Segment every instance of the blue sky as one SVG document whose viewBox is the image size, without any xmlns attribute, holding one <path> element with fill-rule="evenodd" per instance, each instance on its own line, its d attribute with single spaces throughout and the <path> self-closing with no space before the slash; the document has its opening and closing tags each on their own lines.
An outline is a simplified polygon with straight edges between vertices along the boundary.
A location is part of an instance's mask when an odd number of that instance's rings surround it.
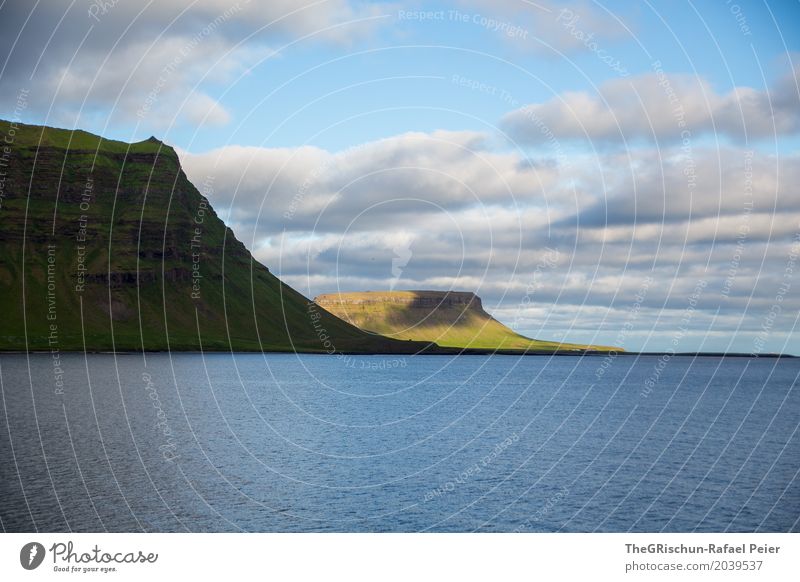
<svg viewBox="0 0 800 582">
<path fill-rule="evenodd" d="M 312 144 L 337 149 L 408 130 L 430 131 L 436 129 L 483 129 L 485 123 L 499 118 L 510 109 L 508 102 L 495 95 L 465 90 L 451 81 L 455 74 L 495 87 L 522 102 L 543 101 L 560 92 L 590 89 L 610 77 L 610 70 L 594 54 L 569 52 L 565 61 L 543 46 L 540 51 L 518 50 L 501 37 L 471 22 L 437 21 L 421 24 L 389 17 L 393 31 L 387 34 L 400 44 L 366 43 L 363 54 L 347 53 L 344 59 L 308 74 L 256 111 L 257 119 L 267 119 L 271 127 L 282 121 L 284 112 L 293 108 L 293 95 L 339 89 L 349 83 L 371 82 L 364 91 L 361 86 L 332 97 L 306 112 L 282 135 L 275 140 L 275 145 L 295 145 L 296 135 L 307 136 Z M 717 90 L 726 91 L 738 85 L 763 88 L 767 81 L 786 71 L 786 49 L 764 10 L 751 10 L 753 37 L 740 35 L 733 14 L 726 14 L 725 6 L 706 6 L 701 13 L 710 31 L 698 21 L 686 17 L 687 7 L 681 3 L 668 3 L 656 13 L 640 4 L 631 10 L 614 3 L 608 9 L 622 13 L 639 38 L 648 40 L 642 45 L 635 39 L 622 37 L 608 42 L 608 52 L 617 55 L 631 75 L 651 72 L 653 61 L 660 60 L 666 72 L 695 73 L 708 78 Z M 304 67 L 317 66 L 334 56 L 324 48 L 262 65 L 263 74 L 255 74 L 230 95 L 237 109 L 254 107 L 258 97 L 269 92 L 273 77 L 285 81 Z M 355 114 L 381 107 L 451 108 L 455 102 L 457 111 L 472 114 L 475 118 L 419 109 L 408 115 L 378 114 L 351 125 L 352 133 L 332 132 L 313 138 L 316 130 L 340 119 L 342 112 Z M 264 135 L 252 126 L 237 133 L 237 142 L 260 145 Z M 785 22 L 800 22 L 800 10 L 795 3 L 793 18 L 787 9 L 775 16 Z M 786 38 L 788 50 L 797 50 L 799 36 Z M 433 77 L 410 82 L 405 78 L 414 75 Z M 675 34 L 665 32 L 662 17 Z M 425 5 L 432 10 L 442 5 Z M 461 10 L 469 15 L 481 12 Z"/>
<path fill-rule="evenodd" d="M 519 25 L 527 35 L 524 43 L 517 44 L 473 20 L 479 16 L 506 22 L 515 21 L 479 6 L 427 2 L 407 5 L 373 3 L 381 8 L 373 36 L 343 45 L 284 37 L 264 43 L 277 53 L 259 59 L 233 83 L 206 83 L 210 92 L 234 117 L 223 135 L 212 129 L 199 132 L 186 124 L 169 129 L 164 138 L 181 147 L 201 151 L 229 143 L 291 147 L 304 142 L 335 150 L 407 131 L 432 131 L 436 129 L 482 129 L 512 109 L 498 94 L 503 91 L 522 103 L 542 101 L 564 91 L 589 90 L 615 74 L 592 52 L 549 45 L 521 20 Z M 695 74 L 707 78 L 720 93 L 741 86 L 764 89 L 790 66 L 786 52 L 800 49 L 800 3 L 782 2 L 769 4 L 754 2 L 647 3 L 609 2 L 593 9 L 621 19 L 636 36 L 621 33 L 601 42 L 607 52 L 622 62 L 630 75 L 650 73 L 657 59 L 665 72 Z M 120 123 L 105 132 L 127 138 L 147 138 L 153 127 Z M 497 88 L 496 95 L 465 89 L 452 81 L 455 74 Z M 360 116 L 343 131 L 319 131 L 351 115 Z M 426 12 L 438 20 L 414 20 L 403 13 Z M 264 137 L 294 113 L 294 117 L 266 142 Z M 296 114 L 298 103 L 306 107 L 309 96 L 322 99 Z M 390 108 L 409 109 L 405 114 L 392 111 L 369 113 Z M 101 116 L 92 126 L 100 130 L 105 121 Z M 733 10 L 743 16 L 744 33 Z M 446 115 L 445 109 L 455 109 L 459 114 Z"/>
<path fill-rule="evenodd" d="M 797 81 L 799 2 L 527 2 L 523 0 L 461 0 L 448 3 L 333 0 L 318 2 L 223 2 L 219 0 L 102 3 L 80 0 L 71 4 L 7 2 L 0 9 L 5 59 L 0 76 L 6 118 L 91 131 L 132 142 L 154 135 L 177 148 L 191 180 L 214 183 L 211 201 L 255 256 L 309 296 L 338 289 L 428 288 L 478 291 L 496 316 L 539 338 L 624 344 L 629 349 L 800 351 L 794 318 L 800 305 L 800 273 L 776 323 L 764 328 L 800 231 L 799 177 L 800 92 Z M 392 258 L 411 255 L 398 280 L 391 272 Z M 13 110 L 21 90 L 28 91 L 24 110 Z M 641 309 L 632 309 L 644 283 L 648 288 Z M 543 269 L 542 261 L 556 249 L 559 260 Z M 698 301 L 690 299 L 699 282 L 704 282 Z M 674 335 L 686 318 L 686 333 Z"/>
</svg>

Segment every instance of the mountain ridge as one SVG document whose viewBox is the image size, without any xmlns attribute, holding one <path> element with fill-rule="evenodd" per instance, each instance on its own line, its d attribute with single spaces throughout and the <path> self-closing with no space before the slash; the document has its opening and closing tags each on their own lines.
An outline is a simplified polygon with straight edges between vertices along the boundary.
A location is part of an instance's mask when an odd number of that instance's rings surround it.
<svg viewBox="0 0 800 582">
<path fill-rule="evenodd" d="M 0 333 L 0 351 L 37 350 L 93 351 L 206 350 L 331 352 L 320 338 L 320 327 L 332 340 L 335 351 L 353 353 L 415 353 L 428 347 L 426 343 L 403 342 L 368 334 L 326 312 L 316 313 L 312 302 L 274 276 L 258 262 L 215 213 L 212 205 L 185 176 L 175 149 L 154 138 L 131 144 L 103 138 L 90 133 L 0 120 L 3 148 L 0 163 L 0 242 L 5 250 L 0 260 L 0 304 L 5 312 Z"/>
</svg>

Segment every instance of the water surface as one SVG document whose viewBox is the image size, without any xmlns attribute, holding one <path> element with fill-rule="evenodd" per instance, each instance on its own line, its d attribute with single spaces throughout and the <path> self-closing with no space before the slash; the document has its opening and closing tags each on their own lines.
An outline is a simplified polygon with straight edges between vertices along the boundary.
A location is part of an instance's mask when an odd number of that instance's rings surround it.
<svg viewBox="0 0 800 582">
<path fill-rule="evenodd" d="M 2 395 L 0 422 L 0 518 L 5 531 L 797 531 L 800 527 L 800 396 L 797 389 L 800 360 L 673 357 L 663 366 L 657 357 L 524 357 L 502 356 L 349 357 L 241 354 L 62 355 L 57 363 L 47 354 L 0 356 Z"/>
</svg>

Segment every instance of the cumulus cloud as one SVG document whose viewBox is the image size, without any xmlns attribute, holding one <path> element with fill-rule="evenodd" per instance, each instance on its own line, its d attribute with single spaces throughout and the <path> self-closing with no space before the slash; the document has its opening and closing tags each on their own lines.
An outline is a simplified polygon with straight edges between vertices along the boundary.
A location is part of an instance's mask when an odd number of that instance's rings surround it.
<svg viewBox="0 0 800 582">
<path fill-rule="evenodd" d="M 658 71 L 626 79 L 612 79 L 602 84 L 595 93 L 583 92 L 567 92 L 543 103 L 529 104 L 506 115 L 502 121 L 515 138 L 526 143 L 542 143 L 551 132 L 557 139 L 620 142 L 642 139 L 651 140 L 674 140 L 701 134 L 719 135 L 738 141 L 774 135 L 796 134 L 800 128 L 800 94 L 794 81 L 799 72 L 792 71 L 769 88 L 762 90 L 746 87 L 738 87 L 726 93 L 719 93 L 702 77 L 684 74 L 668 74 Z"/>
<path fill-rule="evenodd" d="M 231 117 L 219 104 L 213 105 L 207 87 L 227 82 L 253 65 L 274 54 L 274 48 L 294 39 L 308 37 L 308 42 L 324 41 L 344 44 L 371 33 L 381 22 L 381 9 L 366 2 L 339 0 L 297 2 L 293 0 L 241 0 L 233 3 L 216 0 L 171 0 L 146 4 L 82 0 L 71 4 L 10 2 L 0 6 L 0 54 L 7 55 L 0 71 L 0 96 L 8 104 L 20 89 L 29 89 L 29 111 L 50 115 L 52 123 L 78 124 L 94 116 L 107 122 L 136 120 L 157 130 L 182 119 L 193 122 L 200 118 L 217 125 L 226 123 Z"/>
<path fill-rule="evenodd" d="M 231 208 L 231 219 L 242 228 L 256 228 L 256 238 L 285 230 L 292 231 L 338 232 L 371 230 L 374 225 L 390 219 L 400 224 L 430 215 L 446 215 L 461 209 L 495 205 L 519 205 L 544 204 L 543 194 L 555 186 L 558 175 L 557 167 L 529 163 L 518 154 L 500 153 L 489 150 L 484 134 L 473 132 L 436 131 L 431 133 L 408 133 L 380 140 L 339 152 L 330 152 L 316 147 L 270 148 L 229 146 L 201 154 L 181 153 L 188 176 L 197 183 L 217 182 L 218 205 Z"/>
<path fill-rule="evenodd" d="M 203 125 L 218 126 L 224 126 L 230 121 L 231 117 L 230 113 L 215 100 L 209 96 L 200 94 L 202 95 L 191 96 L 186 105 L 186 117 L 192 124 L 199 127 Z"/>
<path fill-rule="evenodd" d="M 260 56 L 257 51 L 241 49 L 231 51 L 223 39 L 210 37 L 201 42 L 189 36 L 171 36 L 154 41 L 139 41 L 123 45 L 108 54 L 91 53 L 72 63 L 59 68 L 46 80 L 42 81 L 40 93 L 35 96 L 37 100 L 45 96 L 56 101 L 60 104 L 55 114 L 58 122 L 68 123 L 82 113 L 90 114 L 96 111 L 108 112 L 108 118 L 126 121 L 138 121 L 159 130 L 182 120 L 198 125 L 202 121 L 214 125 L 223 125 L 230 120 L 230 114 L 215 100 L 197 87 L 197 81 L 204 77 L 216 83 L 229 80 Z"/>
<path fill-rule="evenodd" d="M 745 212 L 780 222 L 791 212 L 800 208 L 800 190 L 794 186 L 800 179 L 800 159 L 795 155 L 773 156 L 755 150 L 724 148 L 715 149 L 697 148 L 687 153 L 682 147 L 661 150 L 641 149 L 622 154 L 606 153 L 603 164 L 586 167 L 576 166 L 573 179 L 585 190 L 606 193 L 602 198 L 596 198 L 567 221 L 583 227 L 612 227 L 616 225 L 636 225 L 641 231 L 649 225 L 674 224 L 692 220 L 693 229 L 701 238 L 704 231 L 710 237 L 712 233 L 703 219 L 712 218 L 715 225 L 722 224 L 723 219 L 738 216 Z"/>
<path fill-rule="evenodd" d="M 653 281 L 641 308 L 653 333 L 661 336 L 682 320 L 698 280 L 704 282 L 703 290 L 694 301 L 692 323 L 681 341 L 686 350 L 697 349 L 710 320 L 717 347 L 726 332 L 741 328 L 735 349 L 750 350 L 743 342 L 755 335 L 772 304 L 800 228 L 800 156 L 775 156 L 744 149 L 695 149 L 691 161 L 694 188 L 688 188 L 687 159 L 680 146 L 574 157 L 568 165 L 529 162 L 520 152 L 495 152 L 486 136 L 470 132 L 406 133 L 336 153 L 312 147 L 276 149 L 228 147 L 202 154 L 180 153 L 188 175 L 196 184 L 214 180 L 213 204 L 229 214 L 235 231 L 276 274 L 309 296 L 337 290 L 420 289 L 476 290 L 496 316 L 528 334 L 553 339 L 568 329 L 567 339 L 612 342 L 643 281 Z M 784 340 L 793 323 L 783 317 L 770 331 Z M 782 298 L 784 309 L 800 309 L 800 295 Z M 405 261 L 401 273 L 393 270 L 399 256 Z M 647 340 L 637 336 L 628 347 Z"/>
</svg>

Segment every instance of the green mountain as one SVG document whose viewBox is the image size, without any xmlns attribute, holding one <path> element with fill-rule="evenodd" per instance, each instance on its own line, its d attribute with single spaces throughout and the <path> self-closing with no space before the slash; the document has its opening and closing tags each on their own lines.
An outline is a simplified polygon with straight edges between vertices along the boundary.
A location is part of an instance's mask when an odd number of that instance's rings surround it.
<svg viewBox="0 0 800 582">
<path fill-rule="evenodd" d="M 89 133 L 0 121 L 0 307 L 0 350 L 198 350 L 252 350 L 325 352 L 396 353 L 419 350 L 426 345 L 370 335 L 322 310 L 275 277 L 248 252 L 185 175 L 175 150 L 154 138 L 131 144 L 103 139 Z"/>
<path fill-rule="evenodd" d="M 432 342 L 444 347 L 490 350 L 523 350 L 528 352 L 579 351 L 608 351 L 616 348 L 535 340 L 518 334 L 494 318 L 483 309 L 481 299 L 472 292 L 408 291 L 381 291 L 328 294 L 319 296 L 314 301 L 328 311 L 364 330 L 398 339 Z"/>
</svg>

